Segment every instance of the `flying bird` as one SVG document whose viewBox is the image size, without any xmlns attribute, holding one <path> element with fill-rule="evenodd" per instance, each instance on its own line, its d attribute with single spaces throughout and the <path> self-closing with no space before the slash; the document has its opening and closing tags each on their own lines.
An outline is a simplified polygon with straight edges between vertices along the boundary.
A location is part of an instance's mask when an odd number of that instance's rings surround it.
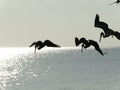
<svg viewBox="0 0 120 90">
<path fill-rule="evenodd" d="M 94 27 L 100 28 L 105 32 L 101 32 L 99 42 L 100 42 L 102 37 L 105 38 L 111 36 L 113 37 L 114 36 L 118 39 L 120 40 L 120 33 L 116 31 L 114 31 L 107 26 L 109 25 L 105 22 L 100 21 L 99 19 L 100 19 L 98 14 L 96 14 L 95 20 Z"/>
<path fill-rule="evenodd" d="M 83 47 L 85 49 L 91 46 L 93 46 L 95 49 L 96 50 L 102 55 L 104 56 L 104 55 L 97 42 L 92 40 L 87 40 L 83 37 L 80 39 L 79 40 L 76 36 L 75 38 L 75 45 L 78 46 L 81 44 L 82 44 L 82 47 L 81 52 L 83 52 Z"/>
<path fill-rule="evenodd" d="M 33 42 L 29 47 L 35 46 L 35 50 L 34 53 L 36 53 L 36 49 L 40 50 L 41 49 L 45 47 L 45 46 L 50 47 L 61 47 L 59 45 L 55 44 L 49 40 L 45 40 L 44 42 L 41 41 Z"/>
<path fill-rule="evenodd" d="M 115 3 L 117 4 L 120 3 L 120 0 L 118 0 L 108 5 L 111 5 Z"/>
</svg>

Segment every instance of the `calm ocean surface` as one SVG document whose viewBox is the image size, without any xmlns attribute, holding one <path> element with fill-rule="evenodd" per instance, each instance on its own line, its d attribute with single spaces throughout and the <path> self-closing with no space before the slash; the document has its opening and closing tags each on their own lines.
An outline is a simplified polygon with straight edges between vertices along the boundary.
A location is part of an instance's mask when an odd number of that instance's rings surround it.
<svg viewBox="0 0 120 90">
<path fill-rule="evenodd" d="M 50 48 L 45 48 L 39 51 L 38 50 L 36 54 L 34 54 L 34 48 L 0 48 L 0 90 L 120 90 L 120 48 L 106 48 L 102 51 L 107 53 L 106 54 L 103 58 L 98 52 L 93 49 L 88 49 L 81 53 L 79 48 L 69 48 L 65 47 L 67 48 L 58 48 L 60 49 L 54 48 L 56 49 Z"/>
</svg>

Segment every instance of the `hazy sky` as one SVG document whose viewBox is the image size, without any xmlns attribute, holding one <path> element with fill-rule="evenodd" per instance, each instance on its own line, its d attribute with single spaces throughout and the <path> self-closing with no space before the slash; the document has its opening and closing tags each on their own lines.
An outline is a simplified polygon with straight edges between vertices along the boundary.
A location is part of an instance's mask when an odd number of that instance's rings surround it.
<svg viewBox="0 0 120 90">
<path fill-rule="evenodd" d="M 28 46 L 34 41 L 40 40 L 44 41 L 45 39 L 49 39 L 54 42 L 62 46 L 74 46 L 74 38 L 75 36 L 80 37 L 78 38 L 84 37 L 98 41 L 99 39 L 99 35 L 102 30 L 103 29 L 96 28 L 94 27 L 94 23 L 95 15 L 98 14 L 100 15 L 100 20 L 107 22 L 110 28 L 112 29 L 120 32 L 120 4 L 118 5 L 114 4 L 114 5 L 109 6 L 110 3 L 114 2 L 114 0 L 0 0 L 0 47 L 9 46 L 7 47 L 13 46 L 17 47 L 19 46 L 23 46 L 27 47 Z M 120 46 L 120 41 L 115 38 L 116 37 L 112 38 L 110 37 L 106 39 L 102 39 L 102 42 L 99 44 L 102 46 Z"/>
</svg>

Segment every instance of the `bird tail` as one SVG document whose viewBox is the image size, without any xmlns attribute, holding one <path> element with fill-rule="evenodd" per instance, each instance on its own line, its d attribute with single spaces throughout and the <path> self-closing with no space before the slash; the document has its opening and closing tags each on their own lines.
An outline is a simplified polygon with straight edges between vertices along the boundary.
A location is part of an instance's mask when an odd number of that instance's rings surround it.
<svg viewBox="0 0 120 90">
<path fill-rule="evenodd" d="M 95 45 L 95 48 L 103 57 L 104 55 L 102 51 L 99 47 L 98 44 L 96 47 Z"/>
<path fill-rule="evenodd" d="M 116 36 L 116 38 L 120 40 L 120 33 L 116 31 L 114 32 L 114 36 Z"/>
<path fill-rule="evenodd" d="M 97 49 L 99 53 L 103 56 L 104 56 L 104 55 L 101 49 Z"/>
<path fill-rule="evenodd" d="M 104 55 L 97 42 L 92 42 L 95 44 L 91 44 L 94 46 L 95 50 L 97 50 L 103 57 Z"/>
</svg>

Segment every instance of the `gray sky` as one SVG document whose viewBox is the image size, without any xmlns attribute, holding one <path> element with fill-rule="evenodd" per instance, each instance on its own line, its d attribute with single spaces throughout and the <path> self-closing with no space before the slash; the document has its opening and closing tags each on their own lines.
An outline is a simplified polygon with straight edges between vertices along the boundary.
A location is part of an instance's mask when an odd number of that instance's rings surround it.
<svg viewBox="0 0 120 90">
<path fill-rule="evenodd" d="M 116 5 L 116 4 L 109 6 L 110 3 L 114 2 L 114 0 L 0 0 L 0 47 L 5 47 L 16 46 L 14 47 L 28 46 L 34 41 L 40 40 L 44 41 L 45 39 L 49 39 L 54 42 L 62 46 L 74 46 L 74 38 L 75 36 L 80 37 L 78 38 L 84 37 L 98 41 L 99 39 L 99 35 L 102 30 L 94 27 L 94 23 L 95 15 L 98 14 L 100 15 L 100 20 L 107 22 L 110 28 L 116 31 L 120 31 L 120 5 Z M 116 37 L 112 38 L 110 37 L 106 39 L 102 39 L 102 42 L 99 44 L 102 46 L 118 46 L 120 45 L 120 41 L 115 38 Z"/>
</svg>

